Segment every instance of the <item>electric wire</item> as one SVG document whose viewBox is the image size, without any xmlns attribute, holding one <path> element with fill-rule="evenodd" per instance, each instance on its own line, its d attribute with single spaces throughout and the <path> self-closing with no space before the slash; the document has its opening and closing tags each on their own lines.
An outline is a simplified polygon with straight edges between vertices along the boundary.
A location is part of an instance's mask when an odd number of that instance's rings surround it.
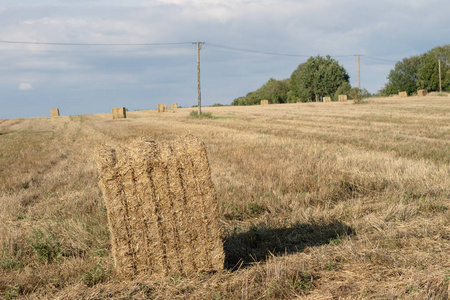
<svg viewBox="0 0 450 300">
<path fill-rule="evenodd" d="M 0 44 L 11 45 L 36 45 L 59 46 L 76 46 L 99 47 L 139 47 L 162 46 L 185 45 L 194 43 L 192 42 L 165 42 L 143 43 L 86 43 L 64 42 L 49 42 L 27 41 L 22 41 L 0 40 Z M 250 54 L 296 58 L 305 58 L 314 57 L 315 55 L 284 53 L 247 49 L 212 43 L 205 43 L 205 45 L 210 47 L 225 50 L 229 50 Z M 0 51 L 17 52 L 48 53 L 106 53 L 104 52 L 112 53 L 129 52 L 132 50 L 114 51 L 109 50 L 101 51 L 90 51 L 64 50 L 40 50 L 8 49 L 0 49 Z M 373 60 L 382 61 L 391 63 L 395 63 L 398 61 L 365 55 L 363 57 Z M 328 55 L 333 58 L 341 58 L 359 56 L 354 54 L 344 54 L 340 55 Z"/>
<path fill-rule="evenodd" d="M 2 40 L 4 41 L 0 41 L 1 44 L 14 44 L 37 45 L 44 45 L 67 46 L 150 46 L 169 45 L 190 44 L 193 42 L 177 42 L 155 43 L 80 43 L 58 42 L 39 42 L 17 41 L 6 41 Z"/>
</svg>

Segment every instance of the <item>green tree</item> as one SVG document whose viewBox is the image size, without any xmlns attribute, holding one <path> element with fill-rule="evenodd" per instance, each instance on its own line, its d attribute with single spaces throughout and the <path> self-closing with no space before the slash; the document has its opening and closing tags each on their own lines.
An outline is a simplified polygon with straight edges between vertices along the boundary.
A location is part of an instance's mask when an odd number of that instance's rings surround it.
<svg viewBox="0 0 450 300">
<path fill-rule="evenodd" d="M 397 94 L 402 91 L 406 91 L 409 95 L 417 90 L 417 75 L 420 64 L 420 56 L 413 56 L 409 58 L 404 58 L 401 62 L 397 62 L 393 70 L 391 70 L 387 78 L 388 82 L 384 88 L 384 92 L 386 95 Z"/>
<path fill-rule="evenodd" d="M 439 75 L 438 60 L 441 59 L 441 71 L 442 89 L 445 90 L 450 91 L 450 69 L 449 65 L 450 61 L 450 45 L 436 47 L 421 55 L 408 58 L 404 58 L 401 62 L 397 62 L 393 70 L 391 70 L 387 78 L 388 82 L 382 90 L 380 90 L 380 94 L 384 96 L 395 94 L 401 91 L 407 91 L 409 94 L 414 93 L 419 89 L 426 89 L 429 91 L 439 91 Z"/>
<path fill-rule="evenodd" d="M 450 70 L 449 66 L 450 60 L 450 45 L 446 45 L 442 47 L 439 46 L 434 48 L 425 54 L 421 55 L 421 63 L 417 75 L 417 89 L 426 89 L 430 91 L 439 91 L 439 65 L 438 60 L 441 59 L 441 72 L 442 90 L 450 90 L 450 79 L 447 74 L 448 74 Z"/>
<path fill-rule="evenodd" d="M 318 56 L 316 57 L 311 57 L 304 63 L 298 66 L 298 67 L 292 74 L 290 80 L 290 88 L 289 99 L 297 99 L 300 101 L 305 102 L 313 100 L 317 97 L 329 96 L 333 96 L 338 88 L 345 82 L 349 82 L 349 76 L 344 67 L 339 65 L 337 61 L 328 56 L 324 57 Z"/>
<path fill-rule="evenodd" d="M 338 100 L 338 96 L 341 95 L 348 95 L 352 89 L 350 83 L 348 82 L 343 82 L 338 88 L 335 93 L 334 96 L 333 100 Z"/>
<path fill-rule="evenodd" d="M 268 82 L 262 86 L 257 90 L 253 92 L 248 93 L 245 97 L 240 97 L 236 99 L 232 102 L 232 105 L 256 105 L 260 103 L 260 101 L 265 99 L 269 100 L 269 103 L 286 103 L 288 99 L 289 85 L 289 80 L 284 80 L 280 81 L 272 78 L 270 78 Z"/>
</svg>

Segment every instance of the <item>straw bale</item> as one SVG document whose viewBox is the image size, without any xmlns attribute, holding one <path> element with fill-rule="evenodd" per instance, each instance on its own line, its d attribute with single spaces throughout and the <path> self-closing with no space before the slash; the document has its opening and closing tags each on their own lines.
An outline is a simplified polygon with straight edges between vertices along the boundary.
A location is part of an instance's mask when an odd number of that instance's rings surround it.
<svg viewBox="0 0 450 300">
<path fill-rule="evenodd" d="M 345 94 L 343 95 L 339 95 L 338 97 L 338 101 L 341 102 L 346 102 L 348 98 L 349 97 Z"/>
<path fill-rule="evenodd" d="M 420 89 L 422 90 L 418 90 L 418 96 L 421 97 L 427 96 L 427 90 L 425 89 Z"/>
<path fill-rule="evenodd" d="M 121 107 L 117 108 L 113 108 L 112 111 L 113 119 L 117 119 L 126 118 L 126 108 L 124 107 Z"/>
<path fill-rule="evenodd" d="M 177 108 L 177 103 L 173 103 L 171 104 L 170 105 L 170 109 L 172 110 L 176 110 Z"/>
<path fill-rule="evenodd" d="M 167 104 L 158 104 L 157 107 L 157 111 L 160 112 L 167 112 Z"/>
<path fill-rule="evenodd" d="M 323 97 L 323 102 L 331 102 L 331 97 Z"/>
<path fill-rule="evenodd" d="M 402 91 L 404 92 L 399 92 L 399 96 L 403 98 L 403 97 L 407 97 L 408 96 L 406 91 Z"/>
<path fill-rule="evenodd" d="M 51 109 L 51 117 L 55 117 L 60 116 L 60 113 L 58 108 L 53 108 L 55 109 Z"/>
<path fill-rule="evenodd" d="M 267 100 L 261 100 L 260 104 L 263 105 L 268 105 L 269 103 L 269 101 Z"/>
<path fill-rule="evenodd" d="M 144 273 L 159 278 L 181 274 L 197 274 L 201 272 L 217 271 L 223 269 L 224 263 L 223 243 L 220 237 L 220 228 L 218 220 L 218 207 L 206 152 L 206 146 L 194 137 L 188 137 L 172 142 L 160 143 L 143 138 L 133 141 L 126 146 L 114 148 L 105 146 L 100 149 L 97 162 L 100 178 L 100 186 L 104 196 L 111 236 L 112 252 L 115 264 L 115 270 L 119 277 L 127 278 Z"/>
</svg>

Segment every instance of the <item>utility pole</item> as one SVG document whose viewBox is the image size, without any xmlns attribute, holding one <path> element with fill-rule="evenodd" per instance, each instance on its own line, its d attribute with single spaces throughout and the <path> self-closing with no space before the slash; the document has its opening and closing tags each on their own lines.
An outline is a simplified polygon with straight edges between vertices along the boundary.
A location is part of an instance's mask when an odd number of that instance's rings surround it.
<svg viewBox="0 0 450 300">
<path fill-rule="evenodd" d="M 439 58 L 438 62 L 439 68 L 439 82 L 440 94 L 442 93 L 441 80 L 441 61 Z"/>
<path fill-rule="evenodd" d="M 359 54 L 355 56 L 359 57 L 358 58 L 358 87 L 359 91 L 361 89 L 360 80 L 360 57 L 361 55 Z"/>
<path fill-rule="evenodd" d="M 200 56 L 201 44 L 204 44 L 204 42 L 200 42 L 198 41 L 192 43 L 197 45 L 197 83 L 198 101 L 198 114 L 200 117 L 201 113 L 201 96 L 200 77 Z"/>
</svg>

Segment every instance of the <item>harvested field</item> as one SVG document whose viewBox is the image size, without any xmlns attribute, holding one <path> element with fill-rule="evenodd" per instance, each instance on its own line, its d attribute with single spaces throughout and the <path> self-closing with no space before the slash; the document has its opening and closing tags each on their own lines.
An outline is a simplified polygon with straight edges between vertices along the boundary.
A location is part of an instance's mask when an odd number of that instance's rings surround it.
<svg viewBox="0 0 450 300">
<path fill-rule="evenodd" d="M 191 108 L 179 108 L 176 113 L 160 114 L 155 110 L 128 112 L 125 122 L 113 122 L 110 113 L 92 115 L 0 120 L 0 298 L 14 299 L 292 299 L 297 297 L 304 299 L 446 299 L 449 295 L 450 269 L 450 127 L 450 97 L 428 95 L 424 97 L 369 98 L 356 106 L 353 101 L 341 102 L 258 105 L 246 107 L 203 107 L 213 118 L 190 118 Z M 190 132 L 205 144 L 218 203 L 218 215 L 225 258 L 223 270 L 192 275 L 180 273 L 158 278 L 144 272 L 131 279 L 122 280 L 115 272 L 106 205 L 98 183 L 96 149 L 104 143 L 124 147 L 144 134 L 154 141 L 170 143 Z"/>
</svg>

